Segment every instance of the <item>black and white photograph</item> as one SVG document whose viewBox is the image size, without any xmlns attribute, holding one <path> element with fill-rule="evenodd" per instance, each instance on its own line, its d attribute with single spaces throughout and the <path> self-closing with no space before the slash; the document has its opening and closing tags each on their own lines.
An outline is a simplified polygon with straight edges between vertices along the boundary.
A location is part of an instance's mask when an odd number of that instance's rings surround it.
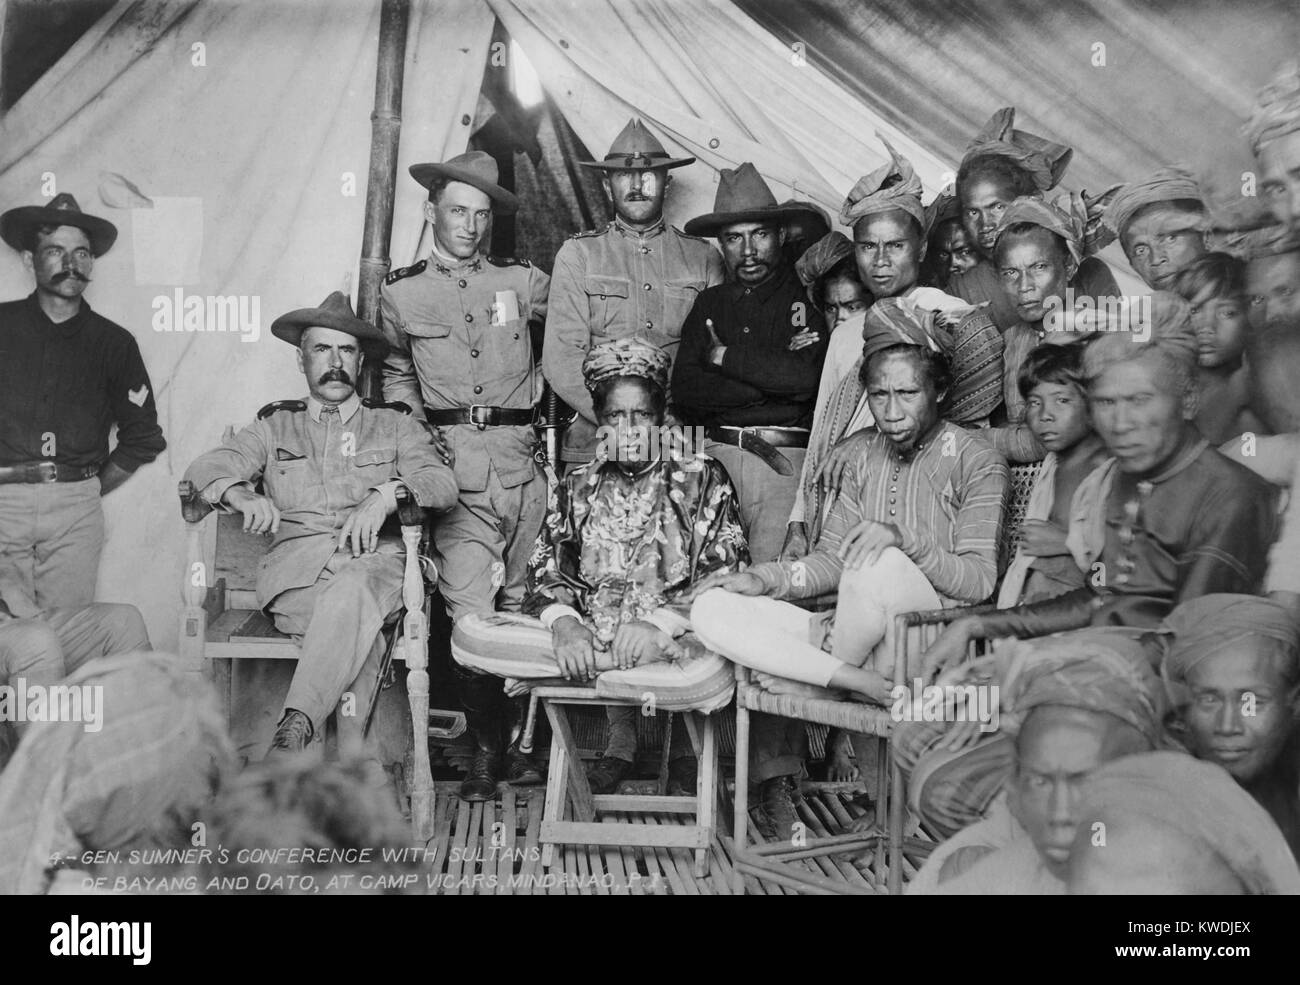
<svg viewBox="0 0 1300 985">
<path fill-rule="evenodd" d="M 121 967 L 150 964 L 150 923 L 105 923 L 112 912 L 165 914 L 178 896 L 1255 896 L 1300 894 L 1300 363 L 1300 7 L 1280 0 L 0 0 L 0 895 L 51 897 L 28 948 L 50 959 L 108 957 Z M 1093 949 L 1113 967 L 1141 957 L 1239 964 L 1265 954 L 1242 905 L 1147 900 L 1141 908 L 1112 899 Z M 874 908 L 911 946 L 927 946 L 915 902 Z"/>
</svg>

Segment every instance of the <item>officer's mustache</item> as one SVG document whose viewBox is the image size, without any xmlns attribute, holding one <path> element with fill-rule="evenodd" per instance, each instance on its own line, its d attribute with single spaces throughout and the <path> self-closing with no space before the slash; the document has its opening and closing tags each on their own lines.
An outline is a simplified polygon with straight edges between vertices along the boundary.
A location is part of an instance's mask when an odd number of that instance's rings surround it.
<svg viewBox="0 0 1300 985">
<path fill-rule="evenodd" d="M 342 369 L 332 369 L 321 375 L 317 383 L 321 385 L 331 382 L 338 382 L 350 385 L 353 381 L 347 372 Z"/>
<path fill-rule="evenodd" d="M 87 284 L 91 282 L 91 278 L 74 269 L 75 270 L 67 270 L 54 274 L 51 278 L 52 284 L 58 284 L 68 279 L 75 279 Z"/>
</svg>

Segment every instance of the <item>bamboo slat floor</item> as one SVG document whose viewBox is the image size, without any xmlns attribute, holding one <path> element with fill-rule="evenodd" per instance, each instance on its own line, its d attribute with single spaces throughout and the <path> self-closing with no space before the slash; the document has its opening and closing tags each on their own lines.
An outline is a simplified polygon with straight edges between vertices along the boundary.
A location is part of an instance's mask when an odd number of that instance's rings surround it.
<svg viewBox="0 0 1300 985">
<path fill-rule="evenodd" d="M 426 849 L 427 883 L 432 893 L 451 895 L 731 895 L 732 844 L 729 832 L 730 804 L 719 805 L 724 824 L 710 847 L 709 874 L 701 878 L 693 876 L 693 852 L 683 849 L 582 845 L 561 847 L 550 870 L 542 867 L 539 836 L 546 789 L 501 787 L 497 801 L 471 804 L 457 799 L 458 783 L 438 783 L 434 835 Z M 841 835 L 870 809 L 853 800 L 847 784 L 806 784 L 799 814 L 809 836 Z M 841 856 L 821 856 L 801 862 L 810 872 L 868 887 L 874 881 L 870 870 L 871 856 L 855 862 Z M 660 825 L 684 823 L 691 815 L 647 814 L 615 814 L 610 819 L 637 824 Z M 757 895 L 784 895 L 797 890 L 746 876 L 746 892 Z M 750 819 L 750 839 L 763 840 Z"/>
</svg>

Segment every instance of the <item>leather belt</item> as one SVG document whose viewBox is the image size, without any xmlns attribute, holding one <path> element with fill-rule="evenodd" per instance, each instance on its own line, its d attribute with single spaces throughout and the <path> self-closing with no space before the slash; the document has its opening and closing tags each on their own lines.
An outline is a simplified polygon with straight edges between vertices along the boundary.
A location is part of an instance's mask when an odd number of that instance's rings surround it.
<svg viewBox="0 0 1300 985">
<path fill-rule="evenodd" d="M 51 461 L 38 461 L 0 467 L 0 484 L 10 484 L 17 483 L 36 484 L 83 481 L 99 474 L 100 465 L 77 467 L 58 464 Z"/>
<path fill-rule="evenodd" d="M 524 409 L 513 409 L 481 405 L 473 405 L 466 408 L 442 409 L 425 408 L 426 419 L 431 425 L 444 426 L 467 424 L 474 425 L 481 429 L 491 426 L 517 426 L 534 424 L 535 412 L 532 408 Z"/>
<path fill-rule="evenodd" d="M 806 448 L 809 442 L 810 432 L 805 429 L 786 429 L 763 427 L 737 427 L 721 426 L 707 429 L 706 437 L 711 440 L 739 447 L 760 457 L 766 464 L 780 475 L 792 476 L 794 472 L 793 466 L 786 456 L 777 451 L 777 447 L 789 447 Z"/>
</svg>

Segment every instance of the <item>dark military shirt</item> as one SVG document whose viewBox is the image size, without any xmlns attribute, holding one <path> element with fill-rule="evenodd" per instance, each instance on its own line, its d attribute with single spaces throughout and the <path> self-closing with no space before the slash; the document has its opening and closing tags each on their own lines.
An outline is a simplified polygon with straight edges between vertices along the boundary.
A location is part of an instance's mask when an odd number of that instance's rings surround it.
<svg viewBox="0 0 1300 985">
<path fill-rule="evenodd" d="M 810 426 L 828 335 L 822 317 L 789 267 L 783 267 L 773 278 L 755 288 L 731 282 L 703 291 L 686 320 L 670 388 L 678 417 L 686 425 L 779 426 Z M 720 342 L 727 347 L 721 368 L 706 362 L 712 343 L 705 321 L 711 320 Z M 809 329 L 819 332 L 819 343 L 793 352 L 786 348 L 792 336 Z"/>
<path fill-rule="evenodd" d="M 0 466 L 43 459 L 78 468 L 110 462 L 130 473 L 156 458 L 166 445 L 157 417 L 154 393 L 136 341 L 127 330 L 92 311 L 83 298 L 77 315 L 58 324 L 49 319 L 33 294 L 24 299 L 0 304 Z M 110 454 L 109 433 L 115 422 L 118 428 L 116 445 Z"/>
</svg>

